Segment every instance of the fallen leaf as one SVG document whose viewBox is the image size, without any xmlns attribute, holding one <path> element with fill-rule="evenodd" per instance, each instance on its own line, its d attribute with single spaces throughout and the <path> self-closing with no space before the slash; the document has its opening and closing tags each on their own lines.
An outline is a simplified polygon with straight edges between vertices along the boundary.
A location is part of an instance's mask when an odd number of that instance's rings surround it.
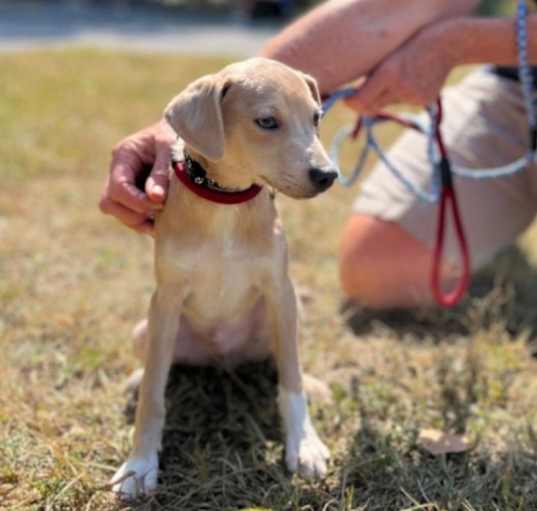
<svg viewBox="0 0 537 511">
<path fill-rule="evenodd" d="M 425 429 L 420 432 L 418 439 L 418 445 L 433 455 L 438 455 L 452 453 L 459 453 L 467 451 L 472 448 L 472 444 L 466 435 L 458 435 L 447 433 L 434 429 Z"/>
</svg>

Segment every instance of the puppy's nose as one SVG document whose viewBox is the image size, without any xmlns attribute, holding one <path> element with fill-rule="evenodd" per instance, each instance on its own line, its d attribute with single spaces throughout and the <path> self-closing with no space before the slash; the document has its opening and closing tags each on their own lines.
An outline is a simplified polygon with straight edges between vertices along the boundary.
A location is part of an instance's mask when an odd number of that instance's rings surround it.
<svg viewBox="0 0 537 511">
<path fill-rule="evenodd" d="M 310 179 L 319 191 L 324 191 L 331 187 L 338 174 L 332 170 L 323 170 L 316 168 L 311 168 L 309 171 L 309 175 Z"/>
</svg>

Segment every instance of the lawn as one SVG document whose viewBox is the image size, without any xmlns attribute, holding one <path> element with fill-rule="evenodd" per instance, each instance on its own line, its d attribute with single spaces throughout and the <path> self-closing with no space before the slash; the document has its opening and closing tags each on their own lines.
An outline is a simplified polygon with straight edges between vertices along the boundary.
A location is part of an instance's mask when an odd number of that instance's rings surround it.
<svg viewBox="0 0 537 511">
<path fill-rule="evenodd" d="M 175 368 L 170 376 L 160 492 L 132 509 L 194 510 L 409 511 L 508 511 L 537 509 L 537 362 L 532 356 L 537 324 L 535 283 L 537 234 L 535 228 L 476 279 L 473 296 L 455 311 L 371 314 L 344 307 L 337 276 L 338 235 L 356 191 L 337 188 L 309 203 L 277 198 L 290 241 L 291 269 L 303 302 L 303 362 L 306 370 L 331 384 L 331 403 L 313 403 L 314 421 L 333 454 L 327 479 L 312 483 L 287 475 L 282 462 L 281 436 L 275 410 L 275 375 L 269 364 L 249 365 L 231 374 L 216 370 Z M 1 55 L 0 106 L 0 408 L 0 510 L 115 510 L 131 508 L 116 502 L 106 483 L 129 451 L 135 397 L 124 390 L 125 379 L 138 365 L 131 349 L 130 330 L 145 314 L 153 287 L 151 242 L 99 213 L 97 205 L 112 146 L 121 137 L 157 119 L 167 101 L 193 78 L 222 66 L 223 60 L 163 56 L 155 57 L 79 50 Z M 469 435 L 473 446 L 467 453 L 433 456 L 418 445 L 419 432 L 430 427 Z M 325 121 L 324 136 L 328 141 L 335 127 L 351 117 L 338 109 Z M 388 127 L 383 134 L 386 142 L 396 134 Z"/>
</svg>

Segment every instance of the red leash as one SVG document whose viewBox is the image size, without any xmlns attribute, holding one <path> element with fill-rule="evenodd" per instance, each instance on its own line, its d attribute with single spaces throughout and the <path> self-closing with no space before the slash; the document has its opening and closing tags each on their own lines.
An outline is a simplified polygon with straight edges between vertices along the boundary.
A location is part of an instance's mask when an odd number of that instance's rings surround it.
<svg viewBox="0 0 537 511">
<path fill-rule="evenodd" d="M 439 304 L 444 307 L 452 307 L 460 301 L 469 287 L 470 279 L 470 255 L 465 233 L 458 205 L 456 191 L 454 187 L 452 170 L 448 155 L 441 131 L 441 124 L 443 115 L 441 98 L 437 99 L 437 110 L 436 139 L 440 154 L 441 192 L 439 207 L 437 228 L 431 276 L 431 285 L 434 297 Z M 445 292 L 442 288 L 442 275 L 443 257 L 448 216 L 448 207 L 450 209 L 454 225 L 462 263 L 462 274 L 453 291 Z"/>
<path fill-rule="evenodd" d="M 456 192 L 453 181 L 453 175 L 451 165 L 441 131 L 441 124 L 443 116 L 442 104 L 440 96 L 437 101 L 437 114 L 435 132 L 435 136 L 441 159 L 439 165 L 441 184 L 438 217 L 430 283 L 433 295 L 438 304 L 445 308 L 455 306 L 463 297 L 469 286 L 470 280 L 470 256 L 464 228 L 461 218 Z M 448 217 L 450 213 L 453 220 L 462 263 L 462 274 L 454 289 L 450 291 L 444 291 L 442 287 L 442 270 Z M 404 127 L 423 133 L 423 129 L 419 124 L 391 113 L 381 112 L 374 117 L 379 121 L 392 121 Z M 363 118 L 359 117 L 351 134 L 352 139 L 358 138 L 363 126 Z"/>
</svg>

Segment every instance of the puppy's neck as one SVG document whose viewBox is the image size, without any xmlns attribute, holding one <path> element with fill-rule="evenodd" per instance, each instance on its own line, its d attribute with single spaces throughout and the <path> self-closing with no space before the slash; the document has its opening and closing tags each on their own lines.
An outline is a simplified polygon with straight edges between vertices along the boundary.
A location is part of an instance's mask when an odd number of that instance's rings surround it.
<svg viewBox="0 0 537 511">
<path fill-rule="evenodd" d="M 196 162 L 205 170 L 207 178 L 214 181 L 220 186 L 227 189 L 236 190 L 241 190 L 246 189 L 253 185 L 254 181 L 251 174 L 245 169 L 238 165 L 222 160 L 215 162 L 208 160 L 198 153 L 187 147 L 185 147 L 185 154 L 188 154 L 192 160 Z"/>
<path fill-rule="evenodd" d="M 185 187 L 181 182 L 181 178 L 172 179 L 166 206 L 157 221 L 156 238 L 161 240 L 172 238 L 197 243 L 207 239 L 217 243 L 232 239 L 239 239 L 246 244 L 254 243 L 260 237 L 266 240 L 270 240 L 276 215 L 276 210 L 268 189 L 264 188 L 250 200 L 233 205 L 222 205 L 199 196 L 195 193 L 185 193 Z M 247 188 L 251 187 L 251 181 L 231 180 L 220 179 L 220 174 L 207 171 L 207 167 L 220 169 L 198 155 L 184 151 L 195 161 L 204 167 L 210 179 L 218 180 L 218 185 L 228 188 Z M 177 158 L 181 156 L 177 154 L 173 156 Z M 230 168 L 226 166 L 226 172 Z"/>
<path fill-rule="evenodd" d="M 157 224 L 157 238 L 163 239 L 168 238 L 201 240 L 208 239 L 215 241 L 237 237 L 247 243 L 257 240 L 260 236 L 270 240 L 276 215 L 276 210 L 266 187 L 251 200 L 235 205 L 221 205 L 200 197 L 193 193 L 186 193 L 178 179 L 173 179 L 165 208 Z M 173 157 L 179 160 L 187 155 L 204 168 L 207 177 L 217 182 L 219 186 L 232 189 L 247 189 L 253 184 L 251 178 L 246 177 L 240 169 L 229 165 L 215 164 L 189 148 L 178 145 L 175 149 Z"/>
</svg>

